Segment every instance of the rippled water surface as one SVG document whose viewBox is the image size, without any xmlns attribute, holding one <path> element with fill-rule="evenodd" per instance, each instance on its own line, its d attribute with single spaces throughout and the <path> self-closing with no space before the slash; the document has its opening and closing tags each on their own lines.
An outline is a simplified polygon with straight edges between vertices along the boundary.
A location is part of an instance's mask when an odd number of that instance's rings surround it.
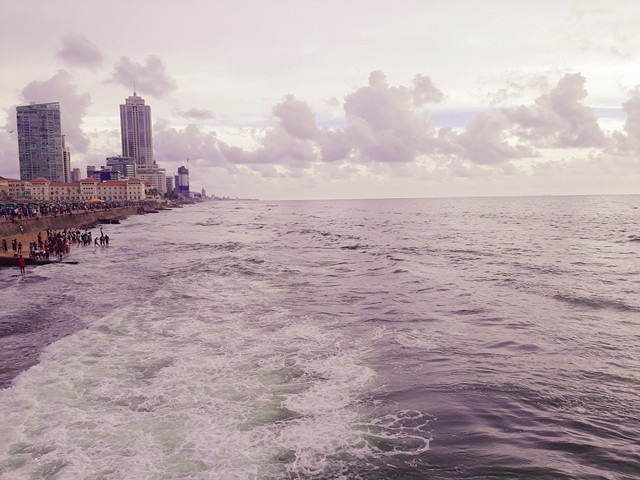
<svg viewBox="0 0 640 480">
<path fill-rule="evenodd" d="M 2 309 L 0 326 L 0 479 L 446 479 L 450 478 L 637 479 L 640 472 L 640 196 L 280 202 L 209 202 L 107 226 L 112 246 L 77 248 L 71 253 L 79 265 L 53 265 L 29 269 L 24 282 L 13 269 L 0 270 Z"/>
</svg>

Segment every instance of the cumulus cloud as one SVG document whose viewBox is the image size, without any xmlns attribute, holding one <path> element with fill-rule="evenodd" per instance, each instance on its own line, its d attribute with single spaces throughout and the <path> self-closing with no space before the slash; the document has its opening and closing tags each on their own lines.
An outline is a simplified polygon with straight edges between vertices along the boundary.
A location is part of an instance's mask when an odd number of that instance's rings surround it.
<svg viewBox="0 0 640 480">
<path fill-rule="evenodd" d="M 37 103 L 60 102 L 62 132 L 66 137 L 66 143 L 73 153 L 86 153 L 89 146 L 89 138 L 83 131 L 81 127 L 83 119 L 91 102 L 90 93 L 78 93 L 78 87 L 72 83 L 71 75 L 67 71 L 61 70 L 48 80 L 30 82 L 22 91 L 21 96 L 25 104 L 33 101 Z"/>
<path fill-rule="evenodd" d="M 257 151 L 252 163 L 267 163 L 283 165 L 294 169 L 305 168 L 315 161 L 317 157 L 314 144 L 311 140 L 301 139 L 291 134 L 283 127 L 278 126 L 267 132 L 262 142 L 263 146 Z"/>
<path fill-rule="evenodd" d="M 417 76 L 413 88 L 389 86 L 386 76 L 381 70 L 370 73 L 368 86 L 362 87 L 347 96 L 344 103 L 344 107 L 347 124 L 342 131 L 327 132 L 321 139 L 321 149 L 326 161 L 344 160 L 348 154 L 351 160 L 382 162 L 411 162 L 419 154 L 432 151 L 435 145 L 434 141 L 435 131 L 425 113 L 414 108 L 415 102 L 420 104 L 440 99 L 441 94 L 426 77 Z"/>
<path fill-rule="evenodd" d="M 287 95 L 271 109 L 275 123 L 255 138 L 258 147 L 250 151 L 221 142 L 214 134 L 192 124 L 182 131 L 171 128 L 165 122 L 158 125 L 154 136 L 158 160 L 182 162 L 186 156 L 211 168 L 248 172 L 267 178 L 297 178 L 304 174 L 318 179 L 323 175 L 373 175 L 377 172 L 393 173 L 410 172 L 411 178 L 417 178 L 416 171 L 427 175 L 451 175 L 459 177 L 485 176 L 490 174 L 511 175 L 518 173 L 518 159 L 540 157 L 539 148 L 596 148 L 606 145 L 606 138 L 599 126 L 594 110 L 583 103 L 586 96 L 585 79 L 580 73 L 564 75 L 556 85 L 546 89 L 532 104 L 483 110 L 475 116 L 461 129 L 451 127 L 433 128 L 426 108 L 428 104 L 443 101 L 444 95 L 427 76 L 417 75 L 410 86 L 392 86 L 383 71 L 374 71 L 369 75 L 368 84 L 355 89 L 346 95 L 343 102 L 344 120 L 338 127 L 319 127 L 314 111 L 308 104 L 292 95 Z M 639 87 L 624 106 L 628 119 L 619 143 L 629 150 L 640 151 L 640 91 Z M 207 117 L 209 112 L 192 109 L 192 117 Z"/>
<path fill-rule="evenodd" d="M 413 104 L 417 106 L 421 106 L 427 103 L 437 103 L 442 101 L 444 97 L 443 93 L 435 86 L 430 78 L 419 74 L 415 76 L 413 82 L 414 86 L 412 93 Z"/>
<path fill-rule="evenodd" d="M 132 61 L 128 56 L 122 56 L 116 63 L 114 67 L 114 71 L 110 81 L 120 84 L 130 89 L 135 88 L 139 92 L 151 95 L 158 98 L 162 98 L 176 89 L 176 83 L 169 75 L 163 62 L 158 56 L 148 56 L 144 64 Z"/>
<path fill-rule="evenodd" d="M 483 165 L 492 165 L 501 164 L 510 160 L 534 155 L 534 151 L 525 145 L 517 143 L 513 144 L 509 142 L 510 136 L 508 129 L 509 123 L 506 116 L 501 111 L 487 111 L 479 114 L 470 120 L 462 133 L 454 139 L 454 143 L 461 146 L 463 150 L 459 153 L 475 163 Z"/>
<path fill-rule="evenodd" d="M 603 147 L 605 143 L 605 136 L 598 123 L 595 111 L 582 103 L 588 94 L 585 88 L 586 79 L 581 73 L 567 74 L 562 77 L 556 86 L 536 99 L 534 105 L 507 108 L 503 110 L 508 119 L 518 125 L 517 136 L 528 140 L 536 147 L 566 148 Z"/>
<path fill-rule="evenodd" d="M 624 135 L 619 137 L 619 148 L 624 152 L 638 154 L 640 154 L 640 86 L 638 86 L 630 92 L 630 97 L 622 106 L 623 110 L 626 114 L 626 120 L 624 126 Z"/>
<path fill-rule="evenodd" d="M 209 166 L 224 166 L 227 158 L 220 152 L 219 141 L 215 132 L 208 132 L 194 124 L 190 124 L 184 129 L 177 129 L 170 126 L 166 120 L 158 120 L 154 126 L 154 154 L 158 163 L 174 163 L 181 164 L 185 162 L 187 158 L 194 160 L 205 160 Z"/>
<path fill-rule="evenodd" d="M 390 86 L 384 73 L 380 71 L 370 73 L 368 85 L 360 88 L 346 96 L 343 106 L 345 114 L 346 125 L 335 128 L 319 128 L 314 113 L 308 104 L 288 94 L 272 111 L 278 124 L 267 131 L 260 141 L 261 146 L 253 152 L 247 152 L 222 146 L 223 153 L 234 163 L 253 164 L 277 164 L 289 169 L 291 175 L 320 162 L 329 163 L 407 163 L 415 160 L 417 156 L 434 150 L 440 142 L 436 136 L 427 114 L 420 107 L 427 103 L 441 101 L 444 96 L 428 77 L 420 75 L 415 77 L 412 87 L 398 87 Z"/>
<path fill-rule="evenodd" d="M 88 39 L 82 35 L 67 35 L 62 40 L 62 47 L 56 52 L 56 57 L 64 63 L 64 65 L 71 67 L 86 67 L 93 68 L 102 65 L 104 60 L 104 56 L 100 50 Z"/>
<path fill-rule="evenodd" d="M 220 147 L 221 151 L 229 161 L 236 164 L 253 165 L 279 165 L 293 171 L 308 167 L 317 160 L 315 145 L 311 140 L 304 140 L 294 137 L 280 125 L 268 130 L 260 141 L 261 146 L 254 151 L 247 151 L 234 147 L 230 147 L 221 142 Z"/>
<path fill-rule="evenodd" d="M 180 116 L 186 118 L 198 120 L 207 120 L 216 118 L 212 111 L 205 109 L 191 108 L 186 110 L 177 110 L 175 113 Z"/>
<path fill-rule="evenodd" d="M 273 108 L 273 114 L 279 119 L 281 127 L 292 136 L 299 139 L 310 139 L 317 138 L 319 133 L 314 114 L 309 106 L 305 103 L 295 99 L 294 95 L 288 95 L 284 100 Z"/>
<path fill-rule="evenodd" d="M 485 96 L 490 106 L 506 105 L 516 101 L 522 101 L 523 98 L 528 98 L 532 95 L 538 96 L 552 88 L 550 78 L 555 78 L 561 73 L 554 69 L 533 73 L 523 73 L 516 70 L 511 70 L 490 78 L 481 80 L 481 90 L 489 89 Z M 496 83 L 500 86 L 496 88 Z"/>
</svg>

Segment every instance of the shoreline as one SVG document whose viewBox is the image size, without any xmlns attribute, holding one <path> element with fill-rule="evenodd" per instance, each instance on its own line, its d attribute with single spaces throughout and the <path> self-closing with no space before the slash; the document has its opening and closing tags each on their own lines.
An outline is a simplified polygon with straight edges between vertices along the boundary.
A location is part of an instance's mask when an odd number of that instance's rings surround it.
<svg viewBox="0 0 640 480">
<path fill-rule="evenodd" d="M 11 224 L 12 229 L 18 231 L 12 233 L 0 234 L 0 267 L 17 267 L 19 255 L 12 250 L 12 241 L 22 242 L 22 255 L 27 265 L 35 266 L 58 262 L 52 255 L 52 260 L 37 260 L 29 257 L 29 244 L 37 241 L 38 232 L 44 237 L 47 229 L 56 232 L 67 230 L 91 230 L 108 221 L 126 219 L 131 215 L 139 213 L 137 207 L 126 207 L 114 209 L 80 213 L 55 217 L 41 217 L 37 219 L 25 219 Z M 5 253 L 1 243 L 2 239 L 7 241 L 8 249 Z M 79 244 L 71 244 L 72 249 L 68 255 L 72 255 L 73 249 Z M 19 233 L 20 225 L 26 231 Z M 70 263 L 63 260 L 62 263 Z"/>
<path fill-rule="evenodd" d="M 18 266 L 19 255 L 14 253 L 12 247 L 12 241 L 22 242 L 22 255 L 27 265 L 37 266 L 52 263 L 58 263 L 58 260 L 37 260 L 29 257 L 29 244 L 37 240 L 37 235 L 41 232 L 44 238 L 48 229 L 54 232 L 59 232 L 65 230 L 91 230 L 103 224 L 107 225 L 117 223 L 133 215 L 141 215 L 180 208 L 189 202 L 156 202 L 142 205 L 138 204 L 129 206 L 95 210 L 64 215 L 33 218 L 26 218 L 14 221 L 0 223 L 0 268 Z M 2 247 L 2 239 L 6 239 L 8 248 L 6 253 Z M 77 263 L 63 260 L 62 263 Z M 19 232 L 21 226 L 24 232 Z"/>
</svg>

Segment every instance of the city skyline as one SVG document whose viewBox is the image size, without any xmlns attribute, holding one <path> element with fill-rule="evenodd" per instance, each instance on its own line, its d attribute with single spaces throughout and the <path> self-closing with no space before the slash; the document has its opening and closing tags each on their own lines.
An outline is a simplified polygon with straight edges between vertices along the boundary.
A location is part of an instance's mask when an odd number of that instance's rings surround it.
<svg viewBox="0 0 640 480">
<path fill-rule="evenodd" d="M 544 1 L 531 5 L 502 1 L 484 3 L 403 1 L 393 4 L 354 1 L 350 2 L 278 2 L 268 8 L 256 2 L 210 5 L 186 1 L 192 9 L 176 14 L 175 8 L 153 4 L 156 17 L 173 22 L 171 36 L 139 24 L 114 36 L 106 21 L 128 15 L 140 17 L 152 3 L 81 6 L 63 0 L 59 6 L 40 6 L 37 15 L 22 5 L 9 5 L 0 37 L 13 48 L 0 52 L 0 63 L 11 67 L 0 81 L 0 104 L 6 112 L 28 102 L 58 101 L 63 111 L 63 130 L 73 158 L 71 167 L 82 169 L 122 150 L 116 105 L 134 89 L 153 106 L 153 154 L 156 161 L 173 172 L 190 157 L 193 187 L 221 195 L 268 198 L 332 198 L 637 193 L 640 180 L 640 80 L 638 76 L 640 37 L 632 20 L 640 7 L 629 1 L 556 3 Z M 17 174 L 16 121 L 8 114 L 0 120 L 0 175 Z M 72 6 L 83 22 L 71 22 L 63 13 Z M 35 34 L 46 22 L 47 38 Z"/>
</svg>

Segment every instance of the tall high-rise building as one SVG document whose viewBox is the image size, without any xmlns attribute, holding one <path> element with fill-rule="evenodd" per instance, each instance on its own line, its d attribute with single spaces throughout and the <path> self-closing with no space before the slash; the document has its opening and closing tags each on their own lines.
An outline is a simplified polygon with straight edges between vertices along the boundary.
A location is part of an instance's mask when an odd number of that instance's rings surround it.
<svg viewBox="0 0 640 480">
<path fill-rule="evenodd" d="M 150 106 L 146 105 L 143 99 L 136 95 L 135 90 L 133 95 L 127 98 L 125 104 L 120 105 L 121 130 L 122 148 L 122 156 L 132 158 L 136 165 L 151 165 L 154 163 L 153 158 L 152 137 L 151 114 Z"/>
<path fill-rule="evenodd" d="M 63 162 L 63 172 L 64 182 L 67 183 L 71 182 L 71 159 L 70 152 L 69 148 L 65 144 L 65 137 L 66 136 L 62 135 Z"/>
<path fill-rule="evenodd" d="M 178 181 L 177 186 L 178 194 L 184 197 L 190 197 L 189 186 L 189 171 L 187 167 L 182 166 L 178 168 Z"/>
<path fill-rule="evenodd" d="M 19 156 L 20 180 L 31 180 L 42 177 L 58 182 L 65 182 L 64 173 L 63 139 L 61 132 L 61 126 L 60 107 L 58 102 L 38 104 L 33 102 L 29 105 L 17 107 L 17 121 Z"/>
<path fill-rule="evenodd" d="M 81 172 L 79 168 L 74 168 L 71 172 L 71 181 L 74 182 L 80 182 L 81 178 Z"/>
</svg>

